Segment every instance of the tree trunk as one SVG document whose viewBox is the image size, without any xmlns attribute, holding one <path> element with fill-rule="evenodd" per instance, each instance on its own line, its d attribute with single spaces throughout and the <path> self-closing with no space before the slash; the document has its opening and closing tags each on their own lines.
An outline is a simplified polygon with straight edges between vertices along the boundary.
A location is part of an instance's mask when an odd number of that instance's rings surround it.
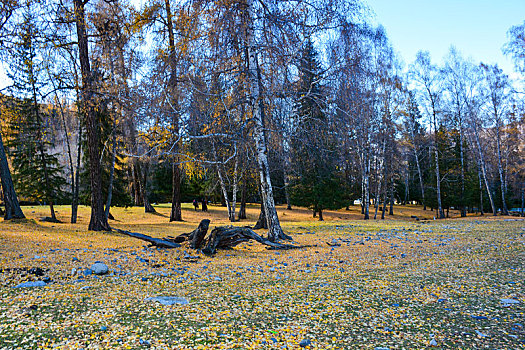
<svg viewBox="0 0 525 350">
<path fill-rule="evenodd" d="M 231 208 L 230 219 L 231 223 L 236 221 L 236 203 L 237 199 L 238 183 L 238 157 L 235 157 L 234 173 L 233 176 L 232 201 L 230 207 Z"/>
<path fill-rule="evenodd" d="M 180 188 L 181 178 L 180 173 L 180 169 L 178 163 L 174 161 L 173 164 L 173 173 L 172 182 L 173 186 L 172 191 L 172 205 L 170 217 L 170 222 L 177 221 L 182 221 L 181 209 Z"/>
<path fill-rule="evenodd" d="M 113 123 L 112 136 L 112 141 L 113 145 L 112 150 L 112 161 L 110 171 L 110 175 L 108 189 L 106 204 L 105 209 L 105 213 L 106 219 L 108 219 L 110 214 L 110 210 L 112 198 L 112 194 L 114 181 L 114 173 L 116 161 L 117 144 L 116 137 L 116 122 L 115 119 Z"/>
<path fill-rule="evenodd" d="M 68 165 L 70 169 L 71 187 L 71 193 L 74 197 L 75 189 L 75 172 L 72 153 L 70 137 L 65 118 L 64 109 L 60 101 L 55 84 L 53 79 L 49 79 L 53 83 L 53 87 L 55 91 L 56 102 L 59 106 L 62 124 L 64 131 L 65 138 L 66 142 L 66 146 L 68 158 Z M 73 207 L 72 210 L 71 224 L 77 222 L 75 217 L 75 222 L 73 222 Z M 79 144 L 82 142 L 78 139 Z M 55 112 L 53 109 L 53 115 Z M 73 205 L 73 199 L 72 201 L 72 207 Z M 80 125 L 80 120 L 79 123 Z"/>
<path fill-rule="evenodd" d="M 500 182 L 500 186 L 502 202 L 502 215 L 509 215 L 508 210 L 505 198 L 505 181 L 503 171 L 502 162 L 500 132 L 500 124 L 499 119 L 497 116 L 498 121 L 496 127 L 496 133 L 497 155 L 497 161 L 498 171 Z"/>
<path fill-rule="evenodd" d="M 390 190 L 390 202 L 389 215 L 394 215 L 394 182 L 393 178 L 392 178 Z"/>
<path fill-rule="evenodd" d="M 492 209 L 493 215 L 497 215 L 497 211 L 494 202 L 490 188 L 487 176 L 486 168 L 483 151 L 482 152 L 481 144 L 478 133 L 477 129 L 474 125 L 474 134 L 478 151 L 479 161 L 481 172 L 485 185 L 490 204 Z"/>
<path fill-rule="evenodd" d="M 287 210 L 292 210 L 292 209 L 289 190 L 290 180 L 288 173 L 289 170 L 291 166 L 291 163 L 290 156 L 288 148 L 290 146 L 286 145 L 288 146 L 283 146 L 284 152 L 284 157 L 283 176 L 284 186 L 286 203 L 287 205 Z"/>
<path fill-rule="evenodd" d="M 364 218 L 365 220 L 369 220 L 369 213 L 370 197 L 369 187 L 370 165 L 370 159 L 368 156 L 365 160 L 365 164 L 364 179 L 363 184 L 364 182 Z"/>
<path fill-rule="evenodd" d="M 79 198 L 80 176 L 81 155 L 82 149 L 82 124 L 80 120 L 80 116 L 79 115 L 78 136 L 77 159 L 77 164 L 76 164 L 73 195 L 71 207 L 72 207 L 71 222 L 73 224 L 77 222 L 78 212 Z"/>
<path fill-rule="evenodd" d="M 15 191 L 11 175 L 9 168 L 1 133 L 0 131 L 0 176 L 2 187 L 2 193 L 3 191 L 5 209 L 4 216 L 4 220 L 19 219 L 26 218 L 22 211 Z"/>
<path fill-rule="evenodd" d="M 268 222 L 266 219 L 266 211 L 264 207 L 264 202 L 261 201 L 261 207 L 260 214 L 258 220 L 254 226 L 253 228 L 254 230 L 264 228 L 264 229 L 268 229 Z"/>
<path fill-rule="evenodd" d="M 410 175 L 410 171 L 408 163 L 408 156 L 407 158 L 407 166 L 405 180 L 405 194 L 403 202 L 403 205 L 405 205 L 408 203 L 409 199 L 409 188 L 410 178 L 409 180 Z"/>
<path fill-rule="evenodd" d="M 166 14 L 166 22 L 168 35 L 170 75 L 168 83 L 169 96 L 172 101 L 171 108 L 173 108 L 172 115 L 172 139 L 174 143 L 173 146 L 172 166 L 173 170 L 172 181 L 172 205 L 170 217 L 170 222 L 175 221 L 182 221 L 180 192 L 181 180 L 181 172 L 178 153 L 179 149 L 179 124 L 177 88 L 177 67 L 172 16 L 170 5 L 170 0 L 165 0 Z"/>
<path fill-rule="evenodd" d="M 480 206 L 479 211 L 480 209 L 480 215 L 482 216 L 484 215 L 483 202 L 483 184 L 481 174 L 481 167 L 479 164 L 478 171 L 479 186 L 480 192 Z"/>
<path fill-rule="evenodd" d="M 44 173 L 44 179 L 46 188 L 45 191 L 47 200 L 49 204 L 51 219 L 52 222 L 57 222 L 55 210 L 54 211 L 53 189 L 49 177 L 49 173 L 44 146 L 44 137 L 42 128 L 43 128 L 36 95 L 36 89 L 33 83 L 33 106 L 35 109 L 36 118 L 38 126 L 38 146 L 41 159 L 41 162 Z"/>
<path fill-rule="evenodd" d="M 49 176 L 49 172 L 44 145 L 44 134 L 41 116 L 38 102 L 37 98 L 36 79 L 31 79 L 31 83 L 32 100 L 35 116 L 36 121 L 38 126 L 38 137 L 37 135 L 38 148 L 40 155 L 42 168 L 44 173 L 45 190 L 44 190 L 47 202 L 49 203 L 51 219 L 51 221 L 55 222 L 57 221 L 55 212 L 54 207 L 53 189 L 51 185 Z M 29 73 L 31 77 L 35 77 L 32 63 L 29 67 Z M 31 44 L 30 49 L 30 53 L 33 58 L 33 54 L 34 56 L 33 47 Z"/>
<path fill-rule="evenodd" d="M 258 64 L 256 40 L 254 30 L 254 23 L 256 16 L 253 0 L 246 0 L 246 7 L 247 22 L 246 35 L 248 62 L 247 72 L 249 85 L 249 100 L 251 107 L 254 124 L 253 135 L 256 146 L 256 154 L 258 163 L 261 185 L 262 199 L 264 203 L 264 207 L 269 230 L 268 237 L 270 241 L 275 241 L 279 239 L 288 239 L 290 238 L 282 231 L 276 209 L 273 195 L 268 158 L 267 145 L 264 129 L 264 104 L 261 90 L 262 86 L 259 64 Z"/>
<path fill-rule="evenodd" d="M 140 178 L 140 171 L 138 170 L 140 167 L 138 159 L 133 163 L 132 169 L 133 189 L 134 206 L 139 206 L 143 204 L 142 199 L 141 193 Z"/>
<path fill-rule="evenodd" d="M 383 200 L 383 206 L 381 216 L 381 220 L 384 220 L 388 201 L 388 181 L 385 175 L 385 182 Z"/>
<path fill-rule="evenodd" d="M 446 218 L 445 217 L 442 205 L 441 192 L 441 180 L 439 164 L 438 134 L 437 123 L 437 118 L 435 109 L 434 102 L 432 102 L 433 113 L 434 135 L 434 150 L 435 166 L 436 184 L 436 191 L 438 208 L 438 218 L 443 219 L 441 218 Z"/>
<path fill-rule="evenodd" d="M 521 189 L 521 215 L 522 217 L 525 216 L 525 187 Z"/>
<path fill-rule="evenodd" d="M 149 166 L 149 162 L 145 162 L 144 167 L 144 173 L 143 180 L 139 182 L 140 190 L 144 205 L 145 213 L 156 213 L 156 211 L 152 205 L 151 204 L 148 197 L 148 188 Z"/>
<path fill-rule="evenodd" d="M 224 199 L 224 203 L 227 207 L 228 217 L 231 222 L 235 222 L 235 206 L 237 186 L 237 174 L 238 158 L 236 157 L 235 163 L 233 193 L 233 199 L 234 200 L 230 201 L 226 184 L 223 173 L 223 165 L 218 159 L 214 143 L 212 148 L 215 164 L 216 162 L 217 173 L 219 178 L 219 182 Z"/>
<path fill-rule="evenodd" d="M 413 132 L 413 125 L 411 128 L 411 135 L 412 141 L 414 145 L 413 149 L 416 162 L 416 166 L 417 168 L 419 181 L 422 200 L 423 208 L 423 210 L 426 210 L 426 206 L 425 195 L 424 186 L 421 168 L 419 159 L 419 155 L 415 142 L 415 138 Z"/>
<path fill-rule="evenodd" d="M 110 227 L 107 221 L 104 211 L 104 206 L 102 198 L 101 168 L 100 159 L 100 124 L 97 116 L 93 77 L 90 67 L 88 47 L 88 37 L 86 31 L 85 16 L 84 7 L 87 1 L 79 0 L 74 0 L 75 16 L 76 28 L 78 40 L 79 56 L 82 79 L 81 100 L 80 106 L 85 116 L 86 120 L 87 140 L 90 171 L 91 197 L 91 217 L 88 229 L 95 231 L 110 231 Z"/>
<path fill-rule="evenodd" d="M 246 213 L 247 190 L 246 177 L 246 170 L 243 175 L 242 185 L 241 194 L 241 203 L 239 212 L 238 217 L 240 219 L 245 219 L 247 218 Z"/>
<path fill-rule="evenodd" d="M 462 125 L 459 126 L 460 132 L 460 152 L 461 174 L 461 197 L 460 201 L 461 203 L 460 207 L 461 211 L 461 217 L 466 217 L 467 215 L 465 201 L 465 171 L 464 160 L 463 139 L 463 130 Z"/>
<path fill-rule="evenodd" d="M 374 220 L 376 220 L 379 207 L 379 203 L 382 187 L 383 178 L 386 178 L 386 163 L 385 154 L 386 140 L 383 140 L 382 145 L 381 152 L 381 156 L 382 158 L 378 167 L 379 169 L 380 167 L 379 172 L 378 176 L 376 194 L 375 197 L 375 201 L 374 203 L 375 207 Z M 384 177 L 383 175 L 379 175 L 380 174 L 384 174 Z"/>
<path fill-rule="evenodd" d="M 323 211 L 322 207 L 319 207 L 318 211 L 319 215 L 319 221 L 324 221 L 323 215 Z"/>
</svg>

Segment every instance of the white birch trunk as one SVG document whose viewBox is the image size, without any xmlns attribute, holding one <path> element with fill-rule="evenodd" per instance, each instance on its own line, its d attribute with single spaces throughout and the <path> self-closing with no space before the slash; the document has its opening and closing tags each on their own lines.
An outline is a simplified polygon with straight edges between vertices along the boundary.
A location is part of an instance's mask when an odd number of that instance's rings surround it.
<svg viewBox="0 0 525 350">
<path fill-rule="evenodd" d="M 500 186 L 502 202 L 502 215 L 508 215 L 508 209 L 506 204 L 505 195 L 505 184 L 502 164 L 501 145 L 501 137 L 500 133 L 501 127 L 501 121 L 496 114 L 496 140 L 497 150 L 498 170 L 500 182 Z"/>
<path fill-rule="evenodd" d="M 410 132 L 411 140 L 413 144 L 413 150 L 416 162 L 417 169 L 418 173 L 420 188 L 422 198 L 423 210 L 426 210 L 425 193 L 424 189 L 424 185 L 422 175 L 419 158 L 419 155 L 415 141 L 414 128 L 414 123 L 410 123 L 412 124 L 410 127 Z"/>
<path fill-rule="evenodd" d="M 246 8 L 248 21 L 246 31 L 246 38 L 248 61 L 248 69 L 247 71 L 250 95 L 249 100 L 251 106 L 254 123 L 253 137 L 254 137 L 261 184 L 262 199 L 264 203 L 265 212 L 269 230 L 267 238 L 271 241 L 275 241 L 281 238 L 287 238 L 284 234 L 281 228 L 275 205 L 272 186 L 270 178 L 270 173 L 267 152 L 267 147 L 264 130 L 264 112 L 262 99 L 260 73 L 258 64 L 256 40 L 254 30 L 254 19 L 256 16 L 253 0 L 246 0 Z"/>
<path fill-rule="evenodd" d="M 484 155 L 482 149 L 477 129 L 474 125 L 474 132 L 480 165 L 481 170 L 481 174 L 483 178 L 491 206 L 494 215 L 498 214 L 497 213 L 491 192 L 487 176 L 486 170 L 486 166 L 484 158 Z"/>
<path fill-rule="evenodd" d="M 235 157 L 234 171 L 233 178 L 232 199 L 232 201 L 230 207 L 231 211 L 230 218 L 231 223 L 236 221 L 236 205 L 238 186 L 238 157 Z"/>
</svg>

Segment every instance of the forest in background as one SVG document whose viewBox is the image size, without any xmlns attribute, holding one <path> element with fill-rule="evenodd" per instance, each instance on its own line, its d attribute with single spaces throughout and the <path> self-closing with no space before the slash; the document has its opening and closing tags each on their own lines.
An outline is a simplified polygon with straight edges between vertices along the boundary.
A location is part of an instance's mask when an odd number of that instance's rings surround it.
<svg viewBox="0 0 525 350">
<path fill-rule="evenodd" d="M 393 210 L 393 204 L 419 203 L 442 219 L 450 208 L 460 209 L 463 216 L 470 212 L 504 214 L 523 208 L 525 188 L 525 107 L 521 81 L 513 81 L 496 66 L 469 61 L 454 47 L 439 65 L 423 50 L 406 68 L 390 44 L 384 28 L 371 26 L 366 4 L 351 0 L 301 0 L 291 1 L 222 0 L 146 1 L 141 8 L 128 1 L 70 0 L 3 0 L 0 18 L 0 56 L 13 83 L 1 93 L 0 171 L 6 219 L 24 217 L 17 201 L 50 205 L 50 220 L 56 220 L 53 204 L 72 204 L 71 222 L 75 222 L 78 204 L 92 205 L 90 230 L 109 230 L 110 206 L 143 205 L 147 213 L 156 211 L 151 203 L 172 202 L 170 221 L 182 221 L 181 202 L 204 199 L 225 203 L 231 222 L 245 218 L 246 202 L 261 202 L 261 220 L 269 229 L 269 240 L 283 238 L 274 203 L 308 207 L 322 220 L 324 210 L 361 204 L 364 219 L 383 217 Z M 525 23 L 510 28 L 505 52 L 515 60 L 516 72 L 525 73 Z"/>
</svg>

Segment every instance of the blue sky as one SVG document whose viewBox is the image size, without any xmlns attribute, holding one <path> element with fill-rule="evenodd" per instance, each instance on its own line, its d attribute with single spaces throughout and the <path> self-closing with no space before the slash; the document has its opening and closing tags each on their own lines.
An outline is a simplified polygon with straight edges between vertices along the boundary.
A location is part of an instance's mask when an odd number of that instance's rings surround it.
<svg viewBox="0 0 525 350">
<path fill-rule="evenodd" d="M 395 49 L 401 56 L 406 64 L 413 61 L 418 50 L 428 50 L 434 62 L 440 64 L 452 44 L 466 57 L 470 57 L 477 63 L 481 61 L 491 64 L 496 63 L 509 75 L 515 76 L 511 60 L 503 55 L 501 49 L 507 39 L 506 33 L 511 26 L 524 23 L 525 17 L 525 0 L 364 0 L 375 14 L 373 22 L 384 26 Z M 0 89 L 8 83 L 0 65 Z"/>
<path fill-rule="evenodd" d="M 502 53 L 501 49 L 507 40 L 507 31 L 511 26 L 524 23 L 525 17 L 525 0 L 364 0 L 375 14 L 374 23 L 383 25 L 394 48 L 401 56 L 406 64 L 413 61 L 418 50 L 429 50 L 434 63 L 441 63 L 443 58 L 448 52 L 452 44 L 466 57 L 470 57 L 477 63 L 481 61 L 490 64 L 496 63 L 508 74 L 514 77 L 512 61 Z"/>
</svg>

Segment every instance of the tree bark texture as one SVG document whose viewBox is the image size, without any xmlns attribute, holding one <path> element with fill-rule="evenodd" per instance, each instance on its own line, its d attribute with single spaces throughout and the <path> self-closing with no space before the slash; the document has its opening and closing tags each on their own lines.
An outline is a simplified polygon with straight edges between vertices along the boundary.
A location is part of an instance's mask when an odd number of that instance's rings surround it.
<svg viewBox="0 0 525 350">
<path fill-rule="evenodd" d="M 2 186 L 2 190 L 4 198 L 5 211 L 4 214 L 4 220 L 19 219 L 25 218 L 19 203 L 14 187 L 11 175 L 9 168 L 4 146 L 1 133 L 0 131 L 0 177 Z"/>
<path fill-rule="evenodd" d="M 250 95 L 249 97 L 254 123 L 253 138 L 254 136 L 256 147 L 256 154 L 258 163 L 261 185 L 262 199 L 264 203 L 265 212 L 269 230 L 268 235 L 270 241 L 275 241 L 279 239 L 290 239 L 282 231 L 274 201 L 273 190 L 271 182 L 266 139 L 264 129 L 264 108 L 263 99 L 261 91 L 262 85 L 259 65 L 257 55 L 257 47 L 254 32 L 254 28 L 256 15 L 253 0 L 246 0 L 246 11 L 248 22 L 246 28 L 246 35 L 248 62 L 248 71 L 247 71 Z"/>
<path fill-rule="evenodd" d="M 107 221 L 104 211 L 104 204 L 102 198 L 102 185 L 100 155 L 100 123 L 97 116 L 96 109 L 96 103 L 94 91 L 94 84 L 90 65 L 88 47 L 88 38 L 86 30 L 85 15 L 84 7 L 86 2 L 82 0 L 74 0 L 75 18 L 82 82 L 80 106 L 86 120 L 87 142 L 90 168 L 91 202 L 91 216 L 88 229 L 95 231 L 110 231 L 110 227 Z"/>
</svg>

